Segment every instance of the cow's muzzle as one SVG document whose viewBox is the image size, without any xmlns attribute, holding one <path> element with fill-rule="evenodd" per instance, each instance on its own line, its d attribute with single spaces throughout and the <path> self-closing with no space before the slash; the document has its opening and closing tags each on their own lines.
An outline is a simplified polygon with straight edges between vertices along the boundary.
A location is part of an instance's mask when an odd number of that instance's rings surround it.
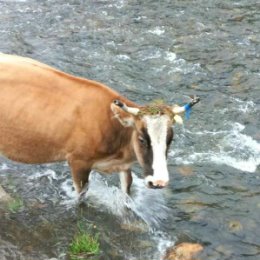
<svg viewBox="0 0 260 260">
<path fill-rule="evenodd" d="M 167 180 L 163 180 L 154 178 L 154 176 L 150 175 L 145 178 L 145 183 L 147 187 L 156 189 L 157 188 L 163 188 L 167 186 L 169 181 Z"/>
</svg>

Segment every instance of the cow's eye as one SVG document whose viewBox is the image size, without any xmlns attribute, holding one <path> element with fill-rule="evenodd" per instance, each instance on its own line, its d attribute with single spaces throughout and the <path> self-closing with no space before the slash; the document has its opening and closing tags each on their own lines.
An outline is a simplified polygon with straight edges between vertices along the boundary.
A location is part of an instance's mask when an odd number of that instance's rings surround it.
<svg viewBox="0 0 260 260">
<path fill-rule="evenodd" d="M 147 146 L 147 141 L 141 136 L 139 136 L 138 139 L 141 144 L 145 146 Z"/>
</svg>

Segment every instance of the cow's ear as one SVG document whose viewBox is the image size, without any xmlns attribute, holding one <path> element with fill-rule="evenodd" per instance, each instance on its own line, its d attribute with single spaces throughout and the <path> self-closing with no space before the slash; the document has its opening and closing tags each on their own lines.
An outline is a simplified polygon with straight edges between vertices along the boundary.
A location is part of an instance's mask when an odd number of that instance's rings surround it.
<svg viewBox="0 0 260 260">
<path fill-rule="evenodd" d="M 115 118 L 125 127 L 133 127 L 134 125 L 134 116 L 126 112 L 119 106 L 114 103 L 111 104 L 111 109 L 114 115 L 114 119 Z"/>
</svg>

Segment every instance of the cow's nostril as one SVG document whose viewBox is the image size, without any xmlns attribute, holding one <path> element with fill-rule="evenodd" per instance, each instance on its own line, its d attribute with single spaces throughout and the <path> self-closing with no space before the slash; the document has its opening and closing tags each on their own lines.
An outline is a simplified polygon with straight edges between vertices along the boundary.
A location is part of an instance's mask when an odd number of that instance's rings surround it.
<svg viewBox="0 0 260 260">
<path fill-rule="evenodd" d="M 161 187 L 157 185 L 153 185 L 155 184 L 151 181 L 150 181 L 148 182 L 147 183 L 147 187 L 152 189 L 156 189 L 161 188 Z"/>
<path fill-rule="evenodd" d="M 147 184 L 147 185 L 149 188 L 153 188 L 154 186 L 152 181 L 149 181 Z"/>
<path fill-rule="evenodd" d="M 147 183 L 148 188 L 156 189 L 160 189 L 164 187 L 165 186 L 162 186 L 152 182 L 153 181 L 151 181 Z"/>
<path fill-rule="evenodd" d="M 151 188 L 154 189 L 160 189 L 164 187 L 162 186 L 156 185 L 152 185 Z"/>
<path fill-rule="evenodd" d="M 167 181 L 157 180 L 153 182 L 153 186 L 156 188 L 165 188 L 163 187 L 167 186 L 168 182 Z"/>
</svg>

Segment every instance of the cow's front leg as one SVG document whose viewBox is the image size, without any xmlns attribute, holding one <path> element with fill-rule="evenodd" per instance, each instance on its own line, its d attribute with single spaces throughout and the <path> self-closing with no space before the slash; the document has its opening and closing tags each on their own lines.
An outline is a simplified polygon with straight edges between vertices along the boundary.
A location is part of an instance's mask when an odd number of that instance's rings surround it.
<svg viewBox="0 0 260 260">
<path fill-rule="evenodd" d="M 77 192 L 80 196 L 81 197 L 86 193 L 88 189 L 89 179 L 89 175 L 91 170 L 87 168 L 77 168 L 77 166 L 72 168 L 72 173 L 73 183 L 75 188 Z"/>
<path fill-rule="evenodd" d="M 128 194 L 130 194 L 130 189 L 132 182 L 132 177 L 131 170 L 129 169 L 125 171 L 121 171 L 120 174 L 120 179 L 121 187 L 122 191 Z"/>
<path fill-rule="evenodd" d="M 75 189 L 80 196 L 81 197 L 85 194 L 88 188 L 89 179 L 89 175 L 91 170 L 91 168 L 85 161 L 71 158 L 69 158 L 68 161 L 71 171 L 73 182 Z"/>
</svg>

